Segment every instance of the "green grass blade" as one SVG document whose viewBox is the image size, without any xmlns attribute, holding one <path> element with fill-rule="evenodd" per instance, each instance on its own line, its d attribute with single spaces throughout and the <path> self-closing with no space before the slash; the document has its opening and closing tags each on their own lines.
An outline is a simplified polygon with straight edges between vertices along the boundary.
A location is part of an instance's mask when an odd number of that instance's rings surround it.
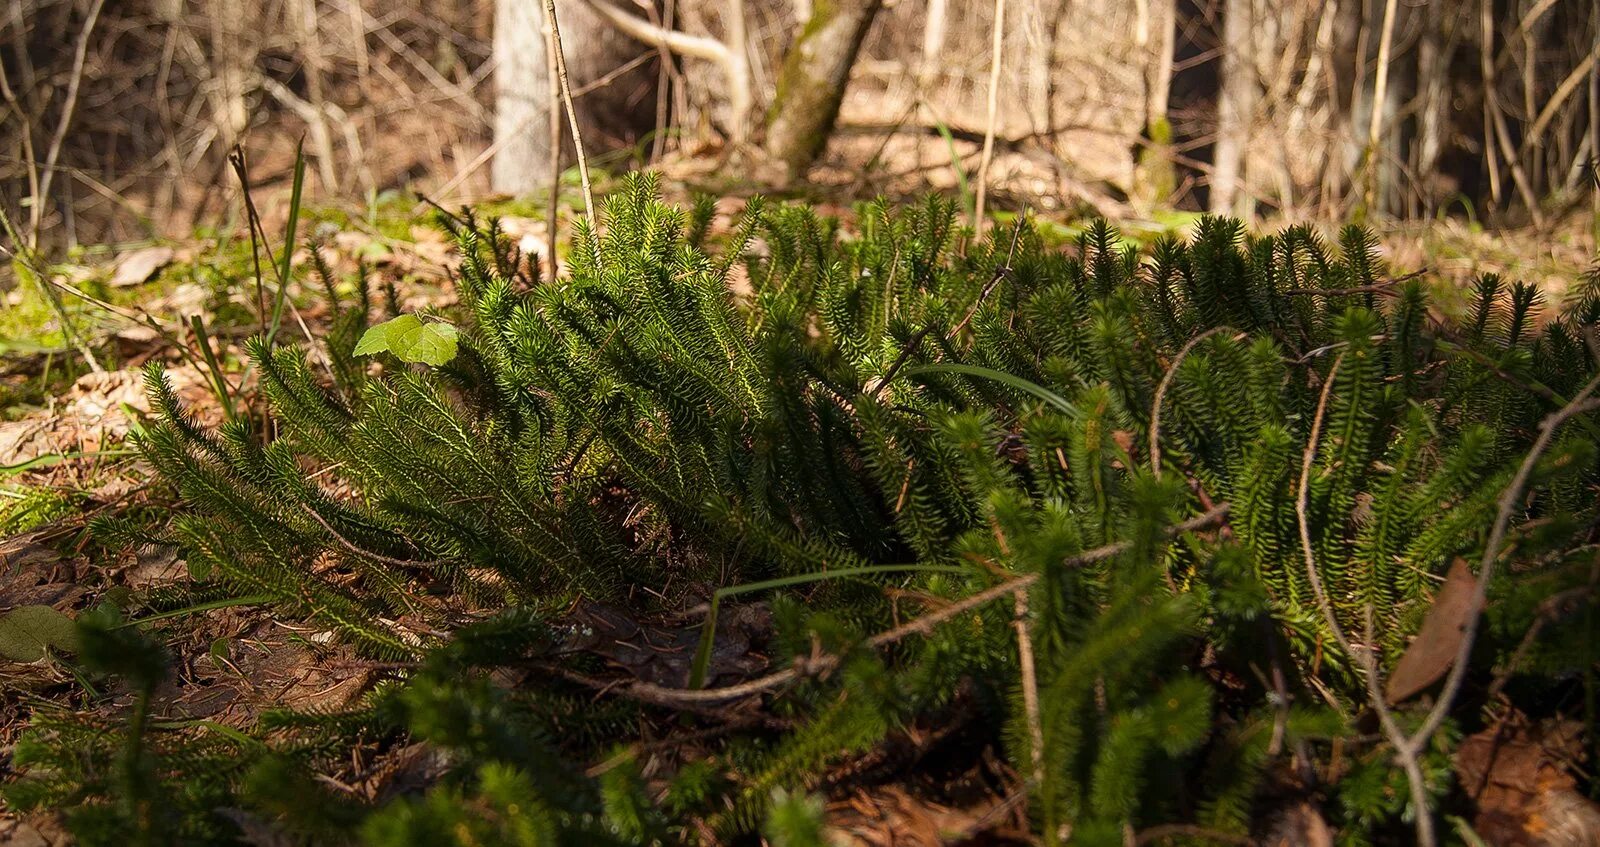
<svg viewBox="0 0 1600 847">
<path fill-rule="evenodd" d="M 1033 395 L 1047 402 L 1068 415 L 1076 415 L 1078 411 L 1077 407 L 1060 395 L 1029 380 L 1004 372 L 980 366 L 950 363 L 938 363 L 910 368 L 905 371 L 907 377 L 922 374 L 952 373 L 992 380 Z"/>
<path fill-rule="evenodd" d="M 722 598 L 743 594 L 788 587 L 830 579 L 900 572 L 919 572 L 968 573 L 967 569 L 956 566 L 942 565 L 892 564 L 847 568 L 794 575 L 719 589 L 712 597 L 692 668 L 689 683 L 691 690 L 703 686 L 714 642 L 717 619 Z"/>
<path fill-rule="evenodd" d="M 280 327 L 287 295 L 293 253 L 295 248 L 297 227 L 301 204 L 306 164 L 303 147 L 303 138 L 297 145 L 294 172 L 285 239 L 278 267 L 279 289 L 275 303 L 272 321 L 267 334 L 267 344 L 269 348 Z"/>
<path fill-rule="evenodd" d="M 216 600 L 151 615 L 119 624 L 118 628 L 148 623 L 211 610 L 240 606 L 263 605 L 273 601 L 273 596 L 261 594 Z"/>
</svg>

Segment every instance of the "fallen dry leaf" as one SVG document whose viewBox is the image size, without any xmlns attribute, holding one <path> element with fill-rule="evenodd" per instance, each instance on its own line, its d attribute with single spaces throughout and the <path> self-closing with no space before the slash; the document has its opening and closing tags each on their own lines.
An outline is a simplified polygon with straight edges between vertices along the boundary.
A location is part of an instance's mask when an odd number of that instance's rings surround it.
<svg viewBox="0 0 1600 847">
<path fill-rule="evenodd" d="M 1443 677 L 1452 664 L 1459 649 L 1478 582 L 1466 560 L 1458 557 L 1453 563 L 1445 582 L 1436 595 L 1419 632 L 1400 659 L 1386 685 L 1386 697 L 1391 704 L 1403 701 L 1426 689 Z"/>
<path fill-rule="evenodd" d="M 1332 847 L 1335 843 L 1332 830 L 1318 809 L 1309 803 L 1302 802 L 1281 811 L 1268 828 L 1265 836 L 1260 843 L 1268 847 Z"/>
<path fill-rule="evenodd" d="M 110 283 L 114 287 L 126 287 L 142 284 L 151 278 L 154 274 L 173 260 L 175 251 L 169 247 L 158 246 L 142 248 L 122 255 L 117 262 Z"/>
<path fill-rule="evenodd" d="M 1478 807 L 1472 826 L 1487 842 L 1502 847 L 1563 847 L 1600 844 L 1600 809 L 1576 791 L 1576 781 L 1567 768 L 1583 757 L 1583 727 L 1575 721 L 1547 721 L 1528 725 L 1520 715 L 1513 715 L 1462 741 L 1453 762 L 1462 788 Z"/>
<path fill-rule="evenodd" d="M 134 369 L 84 374 L 70 389 L 58 398 L 54 409 L 41 409 L 20 420 L 0 423 L 0 464 L 15 465 L 50 454 L 100 450 L 115 445 L 131 430 L 132 422 L 122 409 L 124 404 L 142 413 L 150 412 L 141 371 Z M 192 366 L 185 365 L 168 368 L 168 376 L 181 399 L 198 412 L 204 423 L 213 424 L 220 415 L 209 389 L 207 378 Z"/>
</svg>

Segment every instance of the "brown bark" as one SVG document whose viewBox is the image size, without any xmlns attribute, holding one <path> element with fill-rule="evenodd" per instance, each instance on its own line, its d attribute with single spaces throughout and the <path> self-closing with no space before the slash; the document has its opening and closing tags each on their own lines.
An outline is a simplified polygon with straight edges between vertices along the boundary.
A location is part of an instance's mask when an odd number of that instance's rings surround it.
<svg viewBox="0 0 1600 847">
<path fill-rule="evenodd" d="M 833 128 L 856 56 L 871 24 L 882 5 L 882 0 L 821 0 L 814 5 L 813 15 L 789 50 L 778 78 L 776 94 L 769 115 L 766 144 L 769 154 L 785 166 L 789 179 L 801 177 L 823 150 Z"/>
</svg>

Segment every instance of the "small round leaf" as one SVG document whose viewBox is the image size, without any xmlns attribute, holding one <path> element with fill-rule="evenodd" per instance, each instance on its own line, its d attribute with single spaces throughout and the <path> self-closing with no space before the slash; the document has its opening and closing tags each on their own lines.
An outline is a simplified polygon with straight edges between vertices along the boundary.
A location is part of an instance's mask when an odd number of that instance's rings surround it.
<svg viewBox="0 0 1600 847">
<path fill-rule="evenodd" d="M 0 617 L 0 656 L 19 662 L 35 662 L 41 660 L 51 651 L 70 653 L 77 651 L 77 638 L 74 621 L 48 605 L 32 605 L 17 608 Z"/>
</svg>

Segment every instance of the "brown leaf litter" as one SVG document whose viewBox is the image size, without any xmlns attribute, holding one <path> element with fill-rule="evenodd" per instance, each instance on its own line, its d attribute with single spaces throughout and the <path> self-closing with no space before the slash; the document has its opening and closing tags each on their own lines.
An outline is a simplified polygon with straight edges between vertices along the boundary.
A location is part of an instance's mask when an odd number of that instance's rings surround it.
<svg viewBox="0 0 1600 847">
<path fill-rule="evenodd" d="M 124 407 L 146 414 L 151 411 L 144 385 L 143 374 L 136 369 L 84 374 L 62 395 L 45 408 L 37 410 L 18 420 L 0 422 L 0 465 L 15 465 L 53 454 L 89 453 L 119 446 L 135 423 Z M 209 422 L 204 410 L 215 406 L 206 378 L 191 365 L 169 367 L 168 374 L 180 398 L 201 413 L 202 422 Z"/>
<path fill-rule="evenodd" d="M 1480 732 L 1465 739 L 1456 753 L 1454 765 L 1461 787 L 1478 807 L 1472 826 L 1486 842 L 1501 847 L 1591 847 L 1600 843 L 1600 807 L 1579 792 L 1572 771 L 1581 761 L 1584 751 L 1584 728 L 1577 721 L 1553 720 L 1533 722 L 1513 713 Z"/>
</svg>

